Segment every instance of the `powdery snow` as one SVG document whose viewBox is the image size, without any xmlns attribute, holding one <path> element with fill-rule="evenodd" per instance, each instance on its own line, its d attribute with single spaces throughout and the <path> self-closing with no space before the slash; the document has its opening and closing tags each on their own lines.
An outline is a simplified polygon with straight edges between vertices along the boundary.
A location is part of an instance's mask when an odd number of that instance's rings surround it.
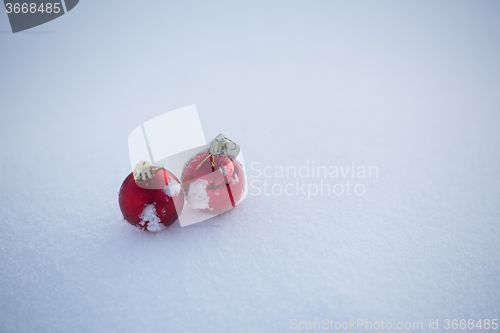
<svg viewBox="0 0 500 333">
<path fill-rule="evenodd" d="M 168 177 L 169 182 L 168 185 L 166 185 L 164 189 L 164 193 L 168 196 L 171 197 L 179 195 L 179 194 L 182 189 L 181 185 L 174 179 L 170 177 Z"/>
<path fill-rule="evenodd" d="M 290 320 L 347 322 L 361 319 L 373 322 L 423 322 L 423 330 L 350 330 L 361 333 L 396 332 L 499 333 L 493 329 L 444 330 L 444 319 L 499 319 L 500 309 L 500 98 L 500 34 L 500 1 L 282 1 L 138 2 L 110 1 L 82 1 L 68 14 L 26 32 L 11 34 L 6 13 L 0 20 L 0 276 L 0 332 L 261 333 L 316 332 L 290 328 Z M 163 113 L 195 102 L 207 140 L 222 132 L 240 145 L 244 156 L 249 195 L 239 206 L 207 221 L 181 228 L 178 221 L 160 234 L 139 230 L 123 220 L 116 195 L 131 169 L 127 146 L 129 133 L 140 124 Z M 274 176 L 276 166 L 299 168 L 307 164 L 318 166 L 378 166 L 378 176 L 370 178 L 330 178 Z M 364 196 L 323 194 L 322 179 L 327 185 L 361 183 L 367 188 Z M 317 186 L 318 194 L 307 198 L 308 185 Z M 440 330 L 429 330 L 427 322 L 439 320 Z M 317 332 L 344 332 L 324 329 Z"/>
<path fill-rule="evenodd" d="M 239 182 L 239 179 L 237 173 L 234 173 L 234 176 L 232 180 L 231 181 L 232 184 L 235 184 Z"/>
<path fill-rule="evenodd" d="M 200 178 L 195 181 L 190 183 L 187 197 L 187 201 L 191 208 L 196 209 L 208 209 L 213 210 L 209 206 L 209 201 L 210 199 L 207 192 L 208 181 Z"/>
<path fill-rule="evenodd" d="M 223 165 L 219 167 L 219 169 L 224 176 L 228 175 L 227 174 L 227 167 L 224 165 Z"/>
<path fill-rule="evenodd" d="M 146 225 L 146 229 L 149 231 L 154 232 L 158 232 L 163 230 L 167 228 L 164 225 L 160 223 L 161 221 L 157 214 L 156 209 L 154 204 L 150 204 L 148 205 L 147 205 L 139 216 L 142 220 L 139 224 L 142 226 Z"/>
</svg>

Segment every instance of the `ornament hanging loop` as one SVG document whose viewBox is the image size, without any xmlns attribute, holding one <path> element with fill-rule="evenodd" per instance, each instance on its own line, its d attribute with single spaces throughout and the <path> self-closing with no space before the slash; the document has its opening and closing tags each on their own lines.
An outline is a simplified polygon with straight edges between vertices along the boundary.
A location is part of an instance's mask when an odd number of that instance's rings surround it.
<svg viewBox="0 0 500 333">
<path fill-rule="evenodd" d="M 196 169 L 200 168 L 203 163 L 209 158 L 212 156 L 226 156 L 227 154 L 227 150 L 234 150 L 237 148 L 237 144 L 233 141 L 222 134 L 220 134 L 217 136 L 210 142 L 209 147 L 210 154 L 194 169 Z M 233 148 L 228 147 L 228 142 L 230 142 L 234 144 Z M 215 166 L 213 160 L 211 164 L 210 165 Z"/>
<path fill-rule="evenodd" d="M 224 138 L 234 144 L 234 147 L 232 148 L 226 147 L 230 150 L 236 150 L 237 146 L 237 144 L 233 141 L 230 139 L 226 137 Z M 227 144 L 226 145 L 227 147 Z"/>
<path fill-rule="evenodd" d="M 227 149 L 231 150 L 235 150 L 237 148 L 237 144 L 233 141 L 222 134 L 219 134 L 218 136 L 213 139 L 210 143 L 210 152 L 215 155 L 220 155 L 225 156 L 227 153 Z M 233 148 L 228 147 L 228 141 L 234 144 Z"/>
</svg>

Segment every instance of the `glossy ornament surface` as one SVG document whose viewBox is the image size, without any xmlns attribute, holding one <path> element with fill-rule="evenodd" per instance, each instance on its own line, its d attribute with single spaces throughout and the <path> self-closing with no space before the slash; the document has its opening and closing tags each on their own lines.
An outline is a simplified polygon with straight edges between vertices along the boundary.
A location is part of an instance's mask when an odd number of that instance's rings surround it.
<svg viewBox="0 0 500 333">
<path fill-rule="evenodd" d="M 189 160 L 184 167 L 182 172 L 181 179 L 187 202 L 192 209 L 206 213 L 219 214 L 234 207 L 241 200 L 245 187 L 245 178 L 242 165 L 236 158 L 228 154 L 227 151 L 216 138 L 211 143 L 209 151 L 200 153 Z"/>
<path fill-rule="evenodd" d="M 151 167 L 148 162 L 140 161 L 135 171 L 127 176 L 120 189 L 119 196 L 119 204 L 124 218 L 131 224 L 141 229 L 153 232 L 158 232 L 165 229 L 176 221 L 182 210 L 184 205 L 184 195 L 179 181 L 173 173 L 161 167 Z"/>
</svg>

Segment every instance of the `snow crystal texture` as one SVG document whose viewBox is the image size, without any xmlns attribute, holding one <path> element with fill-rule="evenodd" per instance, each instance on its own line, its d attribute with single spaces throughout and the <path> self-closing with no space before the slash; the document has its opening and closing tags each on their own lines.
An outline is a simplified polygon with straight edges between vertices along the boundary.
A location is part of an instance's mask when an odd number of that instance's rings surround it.
<svg viewBox="0 0 500 333">
<path fill-rule="evenodd" d="M 137 2 L 82 0 L 68 15 L 25 32 L 11 35 L 6 14 L 0 15 L 0 222 L 0 332 L 248 332 L 257 333 L 298 331 L 290 328 L 290 321 L 351 320 L 422 322 L 426 332 L 428 320 L 439 320 L 441 332 L 444 319 L 494 319 L 500 314 L 500 96 L 500 3 L 493 1 L 372 2 L 334 1 L 143 2 L 139 11 Z M 250 192 L 246 200 L 234 209 L 204 222 L 181 228 L 177 222 L 161 233 L 139 231 L 122 220 L 116 195 L 130 168 L 126 137 L 138 125 L 160 114 L 195 103 L 208 141 L 222 132 L 242 147 Z M 277 166 L 300 168 L 308 163 L 317 166 L 378 166 L 378 177 L 323 179 L 327 183 L 363 183 L 364 195 L 306 195 L 301 184 L 322 184 L 319 178 L 276 178 Z M 264 180 L 268 194 L 288 185 L 288 194 L 264 195 Z"/>
<path fill-rule="evenodd" d="M 207 192 L 208 181 L 201 178 L 196 180 L 189 183 L 189 188 L 187 192 L 187 201 L 192 209 L 206 209 L 210 208 L 209 203 L 210 199 Z"/>
<path fill-rule="evenodd" d="M 140 225 L 144 227 L 145 226 L 147 231 L 154 232 L 158 232 L 163 230 L 167 227 L 160 223 L 161 221 L 160 217 L 157 214 L 156 208 L 154 204 L 150 204 L 145 206 L 142 212 L 139 216 L 141 218 L 141 222 L 139 222 Z"/>
</svg>

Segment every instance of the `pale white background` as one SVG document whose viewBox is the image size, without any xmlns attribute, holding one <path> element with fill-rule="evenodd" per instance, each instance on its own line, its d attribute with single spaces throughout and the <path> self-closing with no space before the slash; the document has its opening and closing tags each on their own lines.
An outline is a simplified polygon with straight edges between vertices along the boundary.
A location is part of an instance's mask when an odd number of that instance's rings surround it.
<svg viewBox="0 0 500 333">
<path fill-rule="evenodd" d="M 258 1 L 235 2 L 111 1 L 83 0 L 68 15 L 24 33 L 11 35 L 6 14 L 0 13 L 0 328 L 1 332 L 288 332 L 291 318 L 302 321 L 363 319 L 386 322 L 439 320 L 441 332 L 443 319 L 497 319 L 500 312 L 499 280 L 500 220 L 500 133 L 500 4 L 495 1 Z M 238 208 L 209 221 L 181 229 L 178 225 L 156 236 L 136 231 L 121 219 L 117 198 L 118 189 L 130 170 L 126 137 L 137 125 L 162 113 L 196 103 L 208 139 L 222 132 L 242 146 L 246 164 L 301 166 L 312 160 L 317 165 L 378 165 L 380 177 L 365 181 L 365 196 L 250 196 Z M 296 179 L 269 179 L 273 183 L 285 184 Z"/>
</svg>

